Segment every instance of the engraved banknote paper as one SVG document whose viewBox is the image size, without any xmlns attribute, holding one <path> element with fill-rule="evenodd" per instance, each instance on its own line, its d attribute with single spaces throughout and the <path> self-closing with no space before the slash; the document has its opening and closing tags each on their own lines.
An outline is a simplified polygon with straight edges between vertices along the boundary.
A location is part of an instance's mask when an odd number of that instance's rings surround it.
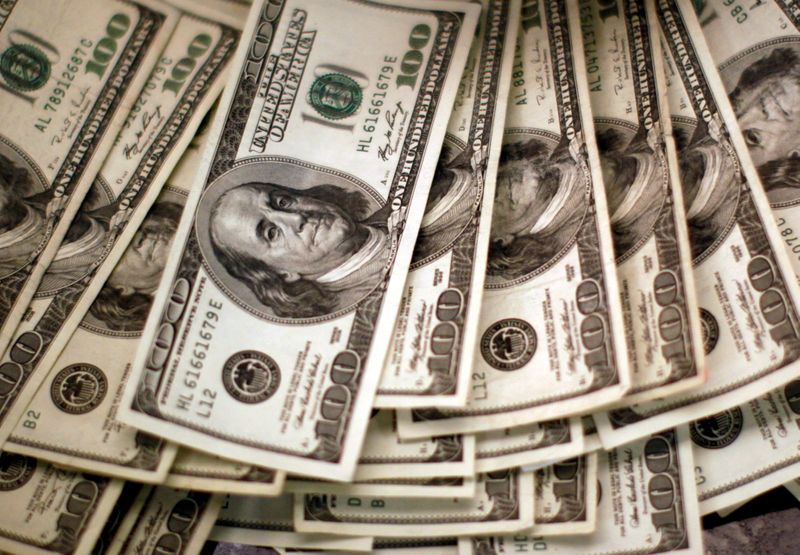
<svg viewBox="0 0 800 555">
<path fill-rule="evenodd" d="M 162 308 L 150 316 L 118 417 L 126 423 L 191 447 L 253 464 L 331 479 L 350 479 L 354 472 L 439 151 L 478 15 L 479 5 L 406 0 L 394 3 L 303 0 L 261 1 L 253 8 L 214 127 L 194 189 L 154 305 Z"/>
<path fill-rule="evenodd" d="M 514 51 L 519 24 L 519 0 L 481 0 L 482 13 L 447 130 L 448 134 L 439 161 L 417 241 L 375 405 L 391 407 L 461 406 L 466 403 L 483 289 L 492 210 Z"/>
<path fill-rule="evenodd" d="M 796 178 L 798 165 L 795 159 L 800 151 L 800 128 L 797 117 L 800 93 L 800 18 L 797 2 L 793 0 L 765 0 L 742 5 L 737 11 L 720 0 L 704 2 L 696 8 L 703 32 L 707 38 L 709 50 L 728 94 L 755 167 L 759 174 L 795 273 L 800 275 L 800 195 Z"/>
<path fill-rule="evenodd" d="M 283 489 L 286 476 L 284 472 L 230 460 L 182 447 L 180 448 L 168 473 L 163 482 L 165 486 L 181 489 L 190 489 L 200 491 L 239 494 L 246 494 L 250 496 L 267 497 L 279 495 Z"/>
<path fill-rule="evenodd" d="M 674 143 L 671 139 L 671 122 L 668 116 L 662 55 L 654 5 L 643 0 L 620 0 L 608 4 L 596 1 L 581 1 L 580 9 L 592 109 L 614 242 L 629 358 L 632 386 L 623 401 L 627 404 L 658 398 L 688 390 L 703 383 L 706 377 L 699 311 L 697 306 L 689 240 Z"/>
<path fill-rule="evenodd" d="M 530 528 L 533 524 L 534 503 L 532 474 L 513 471 L 502 471 L 478 476 L 476 496 L 466 499 L 413 499 L 364 497 L 314 494 L 295 497 L 294 525 L 299 531 L 339 534 L 362 534 L 384 537 L 427 537 L 481 534 L 483 530 L 514 531 Z"/>
<path fill-rule="evenodd" d="M 629 387 L 628 366 L 611 236 L 590 108 L 577 4 L 543 0 L 527 4 L 527 15 L 523 17 L 507 115 L 505 136 L 498 174 L 490 242 L 488 270 L 468 403 L 464 409 L 423 409 L 399 412 L 401 438 L 491 430 L 538 422 L 587 411 L 619 399 Z"/>
<path fill-rule="evenodd" d="M 695 488 L 691 446 L 685 428 L 677 431 L 672 430 L 653 435 L 612 451 L 599 454 L 598 477 L 600 492 L 596 529 L 592 534 L 550 537 L 520 535 L 490 538 L 465 538 L 460 541 L 460 554 L 493 555 L 527 552 L 584 555 L 619 555 L 635 553 L 651 553 L 702 554 L 702 532 Z"/>
<path fill-rule="evenodd" d="M 538 470 L 534 474 L 535 500 L 535 522 L 532 533 L 536 536 L 552 536 L 586 534 L 594 532 L 596 525 L 598 497 L 597 468 L 598 464 L 597 453 L 561 461 Z"/>
<path fill-rule="evenodd" d="M 122 489 L 123 481 L 66 470 L 33 458 L 0 451 L 0 507 L 4 508 L 0 514 L 0 550 L 9 553 L 43 554 L 56 552 L 80 555 L 90 553 L 108 518 Z"/>
<path fill-rule="evenodd" d="M 373 544 L 373 537 L 351 537 L 336 535 L 302 533 L 295 531 L 293 520 L 294 496 L 289 493 L 273 499 L 263 499 L 234 495 L 226 497 L 213 529 L 210 534 L 210 539 L 215 541 L 268 547 L 274 545 L 297 549 L 371 552 Z"/>
<path fill-rule="evenodd" d="M 477 482 L 475 475 L 461 476 L 427 478 L 385 479 L 354 482 L 335 482 L 307 479 L 291 476 L 286 480 L 285 491 L 300 494 L 332 494 L 342 496 L 357 496 L 403 498 L 470 498 L 475 496 Z"/>
<path fill-rule="evenodd" d="M 487 472 L 500 469 L 543 464 L 549 461 L 567 459 L 583 452 L 583 436 L 580 418 L 573 418 L 537 423 L 476 434 L 475 472 Z"/>
<path fill-rule="evenodd" d="M 116 422 L 114 417 L 164 265 L 193 180 L 192 160 L 182 160 L 184 168 L 167 178 L 222 87 L 222 78 L 238 41 L 237 19 L 218 14 L 212 19 L 184 13 L 160 60 L 42 282 L 28 313 L 28 320 L 17 329 L 20 342 L 27 336 L 41 338 L 40 351 L 22 366 L 26 377 L 17 387 L 16 398 L 0 423 L 0 439 L 10 434 L 11 450 L 78 468 L 146 482 L 162 482 L 175 452 L 162 441 Z M 196 159 L 197 146 L 190 145 L 186 158 Z M 156 198 L 165 180 L 171 184 Z"/>
<path fill-rule="evenodd" d="M 706 514 L 733 506 L 780 485 L 800 475 L 800 429 L 797 424 L 800 413 L 800 380 L 794 380 L 786 385 L 737 407 L 731 408 L 689 424 L 696 470 L 696 478 L 701 514 Z"/>
<path fill-rule="evenodd" d="M 708 382 L 688 392 L 659 401 L 644 403 L 594 416 L 605 447 L 623 444 L 655 430 L 700 418 L 739 404 L 778 387 L 797 375 L 800 350 L 797 282 L 770 211 L 764 191 L 716 69 L 690 2 L 657 1 L 658 17 L 665 41 L 667 86 L 674 133 L 680 158 L 681 172 L 708 369 Z"/>
<path fill-rule="evenodd" d="M 14 332 L 79 207 L 173 29 L 178 15 L 166 5 L 148 0 L 19 0 L 4 2 L 0 17 L 0 102 L 2 116 L 0 127 L 0 354 L 12 343 Z M 14 344 L 12 363 L 0 365 L 0 403 L 4 404 L 24 372 L 15 363 L 26 360 L 37 349 L 39 342 Z"/>
<path fill-rule="evenodd" d="M 169 553 L 177 555 L 190 555 L 199 553 L 205 543 L 217 517 L 223 500 L 222 496 L 205 493 L 153 486 L 144 488 L 140 493 L 122 521 L 106 555 L 146 553 Z"/>
</svg>

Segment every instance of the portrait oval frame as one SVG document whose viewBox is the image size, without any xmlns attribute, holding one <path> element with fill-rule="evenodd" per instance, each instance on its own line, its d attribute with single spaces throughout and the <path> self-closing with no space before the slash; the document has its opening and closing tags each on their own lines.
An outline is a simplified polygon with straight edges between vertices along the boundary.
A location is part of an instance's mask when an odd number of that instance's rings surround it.
<svg viewBox="0 0 800 555">
<path fill-rule="evenodd" d="M 258 156 L 237 161 L 204 190 L 196 211 L 194 230 L 203 267 L 215 284 L 230 300 L 247 312 L 261 319 L 286 325 L 306 325 L 336 319 L 349 312 L 382 283 L 378 282 L 358 300 L 329 313 L 308 317 L 287 317 L 278 315 L 260 301 L 247 285 L 229 273 L 215 255 L 210 235 L 210 216 L 213 205 L 227 191 L 248 183 L 263 181 L 300 192 L 322 185 L 333 185 L 346 191 L 360 193 L 368 208 L 358 217 L 365 218 L 383 208 L 385 203 L 378 193 L 367 183 L 347 173 L 286 156 Z"/>
</svg>

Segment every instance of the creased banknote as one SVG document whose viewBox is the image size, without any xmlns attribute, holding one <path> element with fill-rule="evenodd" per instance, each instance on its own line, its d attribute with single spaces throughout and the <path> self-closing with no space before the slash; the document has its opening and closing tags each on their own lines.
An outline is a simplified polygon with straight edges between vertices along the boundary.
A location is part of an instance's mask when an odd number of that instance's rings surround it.
<svg viewBox="0 0 800 555">
<path fill-rule="evenodd" d="M 284 472 L 230 460 L 182 447 L 178 451 L 177 455 L 163 482 L 165 486 L 181 489 L 190 489 L 200 491 L 239 494 L 269 497 L 279 495 L 284 487 L 285 476 Z"/>
<path fill-rule="evenodd" d="M 128 424 L 192 447 L 249 463 L 332 479 L 350 479 L 354 473 L 431 181 L 480 7 L 474 4 L 406 0 L 390 3 L 310 0 L 260 1 L 253 7 L 206 152 L 154 304 L 161 308 L 150 316 L 118 417 Z"/>
<path fill-rule="evenodd" d="M 581 454 L 583 450 L 583 434 L 580 418 L 572 418 L 538 423 L 476 434 L 475 472 L 486 472 L 507 468 L 544 464 L 550 461 L 566 459 Z"/>
<path fill-rule="evenodd" d="M 753 162 L 759 174 L 795 273 L 800 275 L 800 196 L 796 179 L 798 163 L 795 159 L 800 151 L 800 128 L 797 117 L 800 82 L 800 14 L 795 0 L 764 0 L 727 7 L 724 1 L 710 1 L 695 5 L 710 52 L 729 97 Z"/>
<path fill-rule="evenodd" d="M 163 3 L 147 0 L 18 0 L 5 2 L 0 13 L 0 107 L 0 292 L 0 353 L 4 353 L 14 339 L 14 333 L 83 200 L 176 24 L 177 14 Z M 32 336 L 11 346 L 12 360 L 0 365 L 0 411 L 24 374 L 22 367 L 41 346 L 42 338 Z"/>
<path fill-rule="evenodd" d="M 298 531 L 351 535 L 362 534 L 383 537 L 428 537 L 481 534 L 484 530 L 507 531 L 512 532 L 533 527 L 534 502 L 532 474 L 508 470 L 479 475 L 475 496 L 465 499 L 413 499 L 311 494 L 295 498 L 294 524 Z"/>
<path fill-rule="evenodd" d="M 0 551 L 11 553 L 68 553 L 77 555 L 90 553 L 114 507 L 123 485 L 122 481 L 63 469 L 33 458 L 4 452 L 0 453 Z"/>
<path fill-rule="evenodd" d="M 162 482 L 175 456 L 175 447 L 160 439 L 125 425 L 116 419 L 121 396 L 131 372 L 131 367 L 160 276 L 200 159 L 200 149 L 206 137 L 210 116 L 208 112 L 199 129 L 142 222 L 113 272 L 91 302 L 83 307 L 73 305 L 73 313 L 83 313 L 80 323 L 52 364 L 43 365 L 42 359 L 32 367 L 41 383 L 10 435 L 7 444 L 9 450 L 92 471 L 145 482 Z M 185 14 L 172 40 L 165 53 L 166 61 L 169 49 L 187 51 L 187 31 L 195 37 L 224 34 L 225 26 Z M 63 306 L 64 297 L 59 293 L 54 296 L 35 300 L 33 306 L 43 310 L 42 322 L 52 322 L 47 313 Z M 170 103 L 160 104 L 152 93 L 141 104 L 146 114 L 163 112 Z M 197 105 L 190 110 L 195 118 L 202 117 L 205 106 Z M 204 98 L 188 95 L 185 102 L 206 104 Z M 82 290 L 82 302 L 89 301 L 88 291 Z M 161 126 L 168 125 L 168 118 L 162 116 Z M 53 359 L 50 349 L 43 359 Z M 151 90 L 159 90 L 153 78 Z M 74 285 L 66 291 L 80 291 Z M 155 77 L 164 73 L 156 69 Z M 92 216 L 80 216 L 90 221 Z"/>
<path fill-rule="evenodd" d="M 588 534 L 594 532 L 596 526 L 598 498 L 597 465 L 598 467 L 597 453 L 561 461 L 537 470 L 534 474 L 535 500 L 535 522 L 532 533 L 537 536 L 547 536 Z"/>
<path fill-rule="evenodd" d="M 686 393 L 597 415 L 595 419 L 605 447 L 623 444 L 658 429 L 701 418 L 739 404 L 778 387 L 797 376 L 800 351 L 797 283 L 772 215 L 758 175 L 708 49 L 691 3 L 657 0 L 658 19 L 664 37 L 668 94 L 674 134 L 677 142 L 706 355 L 708 382 Z"/>
<path fill-rule="evenodd" d="M 598 477 L 600 490 L 596 529 L 592 534 L 552 537 L 523 534 L 503 537 L 462 539 L 459 546 L 461 555 L 495 555 L 525 552 L 585 555 L 619 555 L 635 553 L 673 553 L 698 555 L 703 553 L 701 524 L 695 488 L 691 446 L 685 429 L 665 431 L 599 455 Z"/>
<path fill-rule="evenodd" d="M 614 243 L 630 365 L 631 387 L 623 401 L 627 404 L 663 397 L 691 389 L 703 383 L 706 378 L 702 337 L 691 262 L 691 251 L 666 94 L 666 86 L 655 5 L 641 0 L 616 0 L 610 4 L 593 0 L 579 0 L 592 110 Z"/>
<path fill-rule="evenodd" d="M 718 511 L 745 501 L 759 494 L 785 483 L 800 474 L 800 380 L 794 380 L 786 385 L 741 405 L 690 423 L 689 428 L 693 447 L 698 495 L 702 515 Z"/>
<path fill-rule="evenodd" d="M 520 11 L 520 0 L 481 0 L 482 13 L 450 120 L 419 233 L 375 405 L 390 407 L 462 406 L 466 403 L 482 298 L 495 188 Z"/>
<path fill-rule="evenodd" d="M 216 522 L 210 534 L 210 539 L 216 541 L 259 546 L 278 546 L 297 549 L 340 551 L 372 551 L 373 539 L 369 537 L 350 537 L 338 535 L 303 533 L 295 531 L 293 519 L 294 496 L 289 493 L 273 499 L 263 499 L 241 496 L 228 496 L 225 500 Z"/>
<path fill-rule="evenodd" d="M 239 36 L 237 17 L 211 12 L 208 17 L 183 13 L 114 145 L 47 270 L 26 313 L 26 320 L 17 328 L 14 346 L 3 355 L 2 367 L 14 368 L 19 375 L 0 412 L 0 442 L 8 437 L 24 411 L 28 446 L 53 453 L 57 462 L 72 464 L 91 450 L 73 451 L 73 439 L 51 424 L 56 419 L 78 419 L 101 404 L 108 390 L 115 391 L 126 368 L 130 365 L 179 220 L 192 180 L 176 184 L 177 190 L 157 196 L 222 88 L 226 69 L 235 52 Z M 144 480 L 158 456 L 130 465 L 131 451 L 121 455 L 115 449 L 94 451 L 96 463 L 105 467 L 91 470 L 113 472 L 122 465 L 142 469 Z M 51 383 L 43 384 L 32 406 L 26 408 L 44 379 Z M 19 344 L 27 346 L 25 360 L 19 359 Z M 75 422 L 74 433 L 82 433 L 84 428 Z M 118 395 L 109 395 L 109 400 L 118 403 Z"/>
<path fill-rule="evenodd" d="M 144 553 L 160 554 L 189 555 L 198 554 L 206 541 L 219 512 L 223 498 L 217 495 L 155 486 L 150 486 L 142 489 L 120 524 L 107 552 L 107 555 L 138 555 Z"/>
<path fill-rule="evenodd" d="M 285 491 L 301 494 L 315 494 L 319 493 L 346 496 L 386 497 L 397 498 L 472 498 L 476 494 L 477 480 L 475 476 L 470 476 L 447 476 L 432 478 L 386 479 L 351 482 L 331 482 L 290 476 L 287 480 L 285 486 Z"/>
<path fill-rule="evenodd" d="M 549 420 L 599 407 L 619 399 L 629 387 L 628 367 L 612 240 L 590 108 L 577 4 L 544 0 L 526 4 L 512 80 L 503 150 L 498 171 L 486 283 L 468 403 L 464 409 L 423 409 L 399 412 L 401 438 L 490 430 Z"/>
</svg>

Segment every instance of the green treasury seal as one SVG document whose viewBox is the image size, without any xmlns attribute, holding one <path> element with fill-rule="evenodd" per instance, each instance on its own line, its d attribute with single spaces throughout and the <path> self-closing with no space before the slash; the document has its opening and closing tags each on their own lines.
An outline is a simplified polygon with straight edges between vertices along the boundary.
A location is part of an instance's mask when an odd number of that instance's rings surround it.
<svg viewBox="0 0 800 555">
<path fill-rule="evenodd" d="M 42 51 L 30 44 L 17 44 L 6 49 L 0 57 L 0 71 L 8 86 L 18 91 L 32 91 L 41 88 L 49 79 L 52 65 Z"/>
<path fill-rule="evenodd" d="M 349 77 L 338 73 L 329 73 L 319 77 L 313 82 L 308 95 L 308 101 L 317 111 L 321 115 L 327 118 L 336 120 L 349 116 L 357 111 L 361 103 L 363 96 L 362 92 L 356 81 Z"/>
</svg>

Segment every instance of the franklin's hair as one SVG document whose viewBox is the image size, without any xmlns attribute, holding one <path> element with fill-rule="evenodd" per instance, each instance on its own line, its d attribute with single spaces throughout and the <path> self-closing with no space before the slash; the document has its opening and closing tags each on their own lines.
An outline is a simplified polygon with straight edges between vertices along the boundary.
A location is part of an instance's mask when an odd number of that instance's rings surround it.
<svg viewBox="0 0 800 555">
<path fill-rule="evenodd" d="M 210 213 L 210 237 L 214 253 L 229 274 L 246 285 L 263 305 L 270 308 L 276 316 L 288 318 L 308 318 L 328 314 L 334 311 L 337 305 L 337 293 L 313 280 L 302 278 L 291 282 L 285 280 L 280 273 L 259 259 L 228 244 L 217 235 L 213 222 L 219 216 L 218 211 L 221 201 L 232 191 L 243 187 L 258 190 L 265 186 L 276 188 L 291 194 L 297 194 L 340 207 L 343 211 L 355 215 L 354 219 L 362 219 L 368 214 L 368 204 L 361 194 L 354 191 L 350 192 L 333 185 L 321 185 L 302 190 L 291 189 L 271 183 L 253 182 L 241 185 L 224 193 L 215 203 Z"/>
<path fill-rule="evenodd" d="M 777 48 L 768 55 L 751 64 L 741 75 L 735 89 L 730 93 L 730 99 L 737 115 L 741 114 L 743 99 L 746 94 L 766 81 L 785 78 L 793 80 L 800 86 L 800 55 L 790 48 Z M 767 191 L 785 188 L 800 188 L 800 160 L 794 156 L 768 161 L 757 168 L 764 186 Z M 785 139 L 792 142 L 795 138 L 790 136 Z"/>
<path fill-rule="evenodd" d="M 32 182 L 28 173 L 25 168 L 21 168 L 4 155 L 0 154 L 0 208 L 0 233 L 6 232 L 17 226 L 25 216 L 26 212 L 23 197 L 31 193 Z"/>
<path fill-rule="evenodd" d="M 549 242 L 545 244 L 537 236 L 527 234 L 514 237 L 513 241 L 506 243 L 496 240 L 490 244 L 487 268 L 488 274 L 508 279 L 515 279 L 526 275 L 548 261 L 555 252 L 556 247 Z M 529 140 L 505 145 L 502 150 L 499 164 L 501 169 L 504 163 L 526 163 L 541 171 L 540 186 L 557 189 L 560 182 L 560 172 L 555 161 L 551 159 L 546 144 L 535 138 Z"/>
<path fill-rule="evenodd" d="M 113 331 L 141 331 L 144 327 L 152 301 L 152 292 L 143 292 L 137 291 L 127 294 L 121 289 L 106 282 L 89 309 L 90 313 Z M 176 232 L 183 208 L 181 205 L 171 202 L 160 202 L 153 206 L 138 231 L 146 237 L 166 235 L 171 239 Z"/>
</svg>

